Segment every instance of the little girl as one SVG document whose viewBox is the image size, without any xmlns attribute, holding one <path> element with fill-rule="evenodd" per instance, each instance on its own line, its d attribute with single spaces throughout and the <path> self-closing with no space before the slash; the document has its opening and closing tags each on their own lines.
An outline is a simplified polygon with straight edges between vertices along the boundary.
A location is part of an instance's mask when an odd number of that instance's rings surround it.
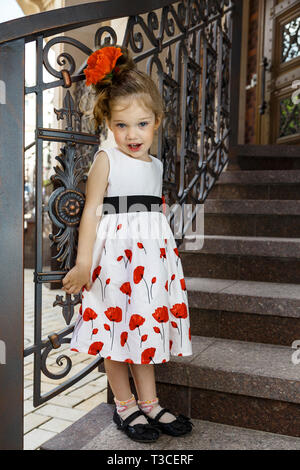
<svg viewBox="0 0 300 470">
<path fill-rule="evenodd" d="M 165 215 L 161 210 L 163 163 L 148 153 L 156 131 L 160 126 L 163 114 L 162 99 L 154 82 L 148 75 L 138 70 L 126 48 L 109 46 L 104 46 L 89 56 L 85 70 L 87 86 L 92 84 L 97 93 L 97 100 L 93 112 L 97 125 L 106 122 L 114 136 L 116 147 L 97 150 L 88 175 L 85 204 L 80 224 L 76 264 L 63 279 L 63 290 L 69 294 L 78 294 L 82 289 L 82 303 L 75 325 L 70 346 L 73 350 L 103 357 L 105 368 L 116 406 L 114 410 L 113 422 L 132 439 L 144 442 L 154 442 L 162 432 L 176 437 L 191 432 L 193 424 L 185 415 L 176 416 L 167 409 L 160 406 L 156 392 L 154 364 L 165 363 L 173 356 L 192 356 L 192 348 L 187 294 L 181 262 L 174 237 Z M 137 402 L 131 391 L 128 374 L 128 364 L 131 370 L 138 397 Z M 152 232 L 149 237 L 139 231 L 150 225 Z M 102 214 L 98 212 L 99 205 L 102 209 L 109 208 Z"/>
</svg>

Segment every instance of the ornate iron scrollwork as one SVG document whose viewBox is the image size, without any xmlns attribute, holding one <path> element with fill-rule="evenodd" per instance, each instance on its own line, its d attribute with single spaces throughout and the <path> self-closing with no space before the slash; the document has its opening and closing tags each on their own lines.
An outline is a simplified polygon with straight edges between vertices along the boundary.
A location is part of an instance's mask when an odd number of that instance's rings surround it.
<svg viewBox="0 0 300 470">
<path fill-rule="evenodd" d="M 49 345 L 45 348 L 42 354 L 41 361 L 41 369 L 44 374 L 49 378 L 56 380 L 63 378 L 68 375 L 72 367 L 72 361 L 67 355 L 62 355 L 58 356 L 56 360 L 56 364 L 61 367 L 63 364 L 63 360 L 67 361 L 64 369 L 58 373 L 54 373 L 50 371 L 47 367 L 46 362 L 49 354 L 53 348 L 57 348 L 61 346 L 61 344 L 70 343 L 70 338 L 63 338 L 59 340 L 57 335 L 52 335 L 52 337 L 49 335 L 48 337 L 50 341 Z"/>
<path fill-rule="evenodd" d="M 55 158 L 61 163 L 63 170 L 58 167 L 54 167 L 56 174 L 51 176 L 52 181 L 58 180 L 64 185 L 54 190 L 50 197 L 48 204 L 49 216 L 54 224 L 59 227 L 59 231 L 56 235 L 51 234 L 49 236 L 53 243 L 57 244 L 58 253 L 54 258 L 61 262 L 65 269 L 70 269 L 74 263 L 76 243 L 78 235 L 76 229 L 79 224 L 84 205 L 85 197 L 83 193 L 76 189 L 80 180 L 86 181 L 87 177 L 84 173 L 82 168 L 77 169 L 77 163 L 81 161 L 81 156 L 75 156 L 75 144 L 67 144 L 65 148 L 61 148 L 62 155 Z"/>
</svg>

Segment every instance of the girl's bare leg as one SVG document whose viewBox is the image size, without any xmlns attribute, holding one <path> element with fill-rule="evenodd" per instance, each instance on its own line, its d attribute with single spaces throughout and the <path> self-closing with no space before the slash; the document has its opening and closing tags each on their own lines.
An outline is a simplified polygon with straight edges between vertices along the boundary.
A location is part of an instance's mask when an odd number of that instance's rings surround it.
<svg viewBox="0 0 300 470">
<path fill-rule="evenodd" d="M 143 401 L 152 399 L 156 397 L 156 388 L 155 379 L 154 364 L 130 364 L 131 371 L 134 381 L 139 400 Z"/>
<path fill-rule="evenodd" d="M 117 400 L 121 401 L 125 401 L 129 399 L 132 394 L 129 381 L 128 370 L 128 363 L 116 361 L 104 358 L 105 369 L 108 379 L 111 388 L 113 393 Z"/>
<path fill-rule="evenodd" d="M 156 401 L 150 404 L 144 403 L 138 403 L 143 412 L 152 418 L 154 418 L 162 408 L 159 404 L 158 396 L 156 397 L 156 392 L 155 373 L 153 364 L 130 364 L 131 371 L 134 381 L 139 401 L 144 402 L 148 400 L 153 400 L 156 398 Z M 174 415 L 166 411 L 161 417 L 159 421 L 167 423 L 174 421 L 176 419 Z"/>
<path fill-rule="evenodd" d="M 128 371 L 128 363 L 117 361 L 112 360 L 104 358 L 105 372 L 106 370 L 107 377 L 114 396 L 114 400 L 116 404 L 118 414 L 124 419 L 139 410 L 135 398 L 132 393 L 129 380 Z M 141 415 L 135 418 L 131 423 L 132 426 L 136 424 L 147 424 L 147 420 L 145 416 Z M 126 405 L 118 402 L 127 402 Z"/>
</svg>

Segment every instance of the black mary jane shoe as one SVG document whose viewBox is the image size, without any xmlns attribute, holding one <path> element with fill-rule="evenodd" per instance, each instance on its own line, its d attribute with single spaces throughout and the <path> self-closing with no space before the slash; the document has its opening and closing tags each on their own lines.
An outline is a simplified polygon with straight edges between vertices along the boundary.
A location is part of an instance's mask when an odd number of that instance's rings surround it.
<svg viewBox="0 0 300 470">
<path fill-rule="evenodd" d="M 161 431 L 166 434 L 173 436 L 181 436 L 187 434 L 191 432 L 194 425 L 190 420 L 190 418 L 184 415 L 180 414 L 177 416 L 175 420 L 169 423 L 163 423 L 159 421 L 160 417 L 166 412 L 173 413 L 167 408 L 163 408 L 154 418 L 150 418 L 147 414 L 146 416 L 148 420 L 149 424 L 150 424 L 156 427 Z"/>
<path fill-rule="evenodd" d="M 130 424 L 133 420 L 139 416 L 144 414 L 140 409 L 134 412 L 124 420 L 121 417 L 117 412 L 116 408 L 115 408 L 113 417 L 113 421 L 117 424 L 117 428 L 125 432 L 127 436 L 135 441 L 142 442 L 154 442 L 158 439 L 162 432 L 156 427 L 148 423 L 146 424 L 136 424 L 131 426 Z"/>
</svg>

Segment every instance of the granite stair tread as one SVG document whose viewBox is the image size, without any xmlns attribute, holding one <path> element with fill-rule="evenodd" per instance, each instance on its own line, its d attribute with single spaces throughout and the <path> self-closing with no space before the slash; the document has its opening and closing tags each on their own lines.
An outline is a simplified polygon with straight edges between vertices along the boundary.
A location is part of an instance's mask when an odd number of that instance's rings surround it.
<svg viewBox="0 0 300 470">
<path fill-rule="evenodd" d="M 171 383 L 182 386 L 216 391 L 226 393 L 285 401 L 291 403 L 300 403 L 300 365 L 292 363 L 292 355 L 296 350 L 286 346 L 209 337 L 192 336 L 193 355 L 178 357 L 172 356 L 167 364 L 157 364 L 156 375 L 158 382 Z"/>
<path fill-rule="evenodd" d="M 123 433 L 116 429 L 116 425 L 112 423 L 113 405 L 106 403 L 102 403 L 70 426 L 61 433 L 42 444 L 41 450 L 126 450 L 130 451 L 141 450 L 184 450 L 296 450 L 300 450 L 300 438 L 279 434 L 223 424 L 196 419 L 192 419 L 194 426 L 191 434 L 174 439 L 172 436 L 162 435 L 156 443 L 139 443 L 131 440 Z"/>
<path fill-rule="evenodd" d="M 299 284 L 264 282 L 223 279 L 189 277 L 185 277 L 185 281 L 188 294 L 189 308 L 200 308 L 241 312 L 300 318 L 300 291 Z"/>
<path fill-rule="evenodd" d="M 271 158 L 275 159 L 284 157 L 287 158 L 300 158 L 300 149 L 298 145 L 280 144 L 282 145 L 274 144 L 263 144 L 265 145 L 257 144 L 245 144 L 238 144 L 231 147 L 231 155 L 245 156 L 262 159 L 266 158 Z"/>
<path fill-rule="evenodd" d="M 250 185 L 283 184 L 300 184 L 300 170 L 288 170 L 290 171 L 282 170 L 245 170 L 243 171 L 223 171 L 220 176 L 216 183 L 217 185 L 234 184 Z"/>
<path fill-rule="evenodd" d="M 204 204 L 204 214 L 241 214 L 246 216 L 250 214 L 257 215 L 300 215 L 300 200 L 268 200 L 264 199 L 260 200 L 246 199 L 239 200 L 233 199 L 207 199 Z"/>
<path fill-rule="evenodd" d="M 270 237 L 262 237 L 227 235 L 205 235 L 203 236 L 204 241 L 202 248 L 198 250 L 193 250 L 193 240 L 188 237 L 183 241 L 182 248 L 178 251 L 181 253 L 187 253 L 195 255 L 200 253 L 209 253 L 230 255 L 234 254 L 239 255 L 270 256 L 296 258 L 300 258 L 300 238 Z M 191 249 L 184 248 L 190 246 Z"/>
</svg>

